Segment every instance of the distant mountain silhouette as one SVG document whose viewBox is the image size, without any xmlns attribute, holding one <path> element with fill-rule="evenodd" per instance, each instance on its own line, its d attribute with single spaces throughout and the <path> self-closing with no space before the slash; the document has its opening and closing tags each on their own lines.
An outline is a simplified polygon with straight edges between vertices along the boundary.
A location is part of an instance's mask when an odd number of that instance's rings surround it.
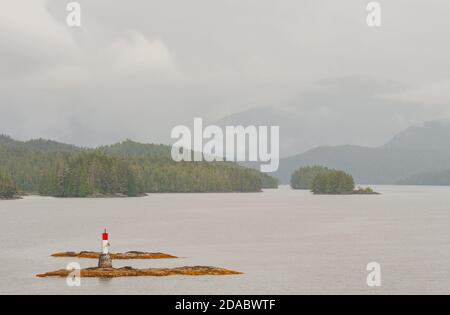
<svg viewBox="0 0 450 315">
<path fill-rule="evenodd" d="M 393 137 L 390 141 L 386 143 L 384 147 L 389 148 L 399 148 L 429 150 L 441 150 L 450 151 L 450 121 L 432 121 L 419 125 L 413 126 Z"/>
<path fill-rule="evenodd" d="M 405 185 L 431 185 L 450 186 L 450 169 L 443 171 L 437 172 L 423 173 L 414 175 L 406 179 L 399 181 L 398 184 Z"/>
<path fill-rule="evenodd" d="M 395 136 L 383 146 L 374 148 L 348 145 L 319 147 L 308 151 L 302 154 L 280 160 L 280 170 L 274 175 L 283 183 L 288 183 L 291 175 L 296 169 L 302 166 L 322 165 L 343 170 L 352 174 L 357 182 L 361 184 L 394 184 L 420 173 L 433 173 L 450 169 L 450 123 L 434 121 L 418 126 L 411 127 Z"/>
<path fill-rule="evenodd" d="M 343 144 L 371 146 L 380 146 L 402 128 L 410 125 L 399 125 L 398 115 L 412 105 L 402 101 L 385 98 L 385 95 L 404 91 L 404 86 L 386 79 L 382 79 L 363 76 L 349 76 L 332 78 L 315 82 L 310 86 L 300 86 L 297 94 L 287 98 L 260 104 L 254 104 L 252 108 L 228 116 L 212 123 L 222 126 L 235 125 L 247 126 L 252 125 L 275 125 L 280 126 L 280 152 L 282 157 L 287 157 L 299 154 L 320 146 L 334 146 Z"/>
</svg>

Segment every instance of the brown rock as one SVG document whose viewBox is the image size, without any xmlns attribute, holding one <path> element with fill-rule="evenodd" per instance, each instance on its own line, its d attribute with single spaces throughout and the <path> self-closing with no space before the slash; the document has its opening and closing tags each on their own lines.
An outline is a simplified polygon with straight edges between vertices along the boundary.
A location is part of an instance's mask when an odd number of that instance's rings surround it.
<svg viewBox="0 0 450 315">
<path fill-rule="evenodd" d="M 179 258 L 168 254 L 160 253 L 155 253 L 134 251 L 130 251 L 125 253 L 111 253 L 110 255 L 112 260 L 121 260 L 144 259 L 174 259 Z M 100 258 L 101 253 L 97 252 L 85 251 L 80 252 L 67 252 L 55 253 L 50 256 L 60 258 L 77 258 L 96 259 Z"/>
<path fill-rule="evenodd" d="M 226 269 L 213 267 L 196 266 L 194 267 L 183 267 L 170 269 L 166 268 L 135 269 L 131 267 L 115 268 L 92 268 L 82 269 L 80 272 L 81 277 L 92 278 L 106 278 L 127 277 L 150 276 L 158 277 L 179 275 L 182 276 L 213 276 L 236 275 L 242 274 L 242 273 Z M 38 278 L 55 277 L 67 277 L 73 271 L 63 270 L 55 271 L 37 275 Z"/>
</svg>

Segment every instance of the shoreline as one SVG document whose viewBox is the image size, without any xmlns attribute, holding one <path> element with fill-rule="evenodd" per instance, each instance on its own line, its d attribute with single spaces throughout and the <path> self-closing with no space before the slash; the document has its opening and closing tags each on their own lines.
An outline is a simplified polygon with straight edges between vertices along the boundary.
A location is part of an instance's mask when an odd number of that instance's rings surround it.
<svg viewBox="0 0 450 315">
<path fill-rule="evenodd" d="M 24 196 L 20 195 L 18 195 L 10 198 L 8 196 L 8 198 L 6 197 L 0 197 L 0 201 L 7 201 L 18 200 L 23 199 Z"/>
</svg>

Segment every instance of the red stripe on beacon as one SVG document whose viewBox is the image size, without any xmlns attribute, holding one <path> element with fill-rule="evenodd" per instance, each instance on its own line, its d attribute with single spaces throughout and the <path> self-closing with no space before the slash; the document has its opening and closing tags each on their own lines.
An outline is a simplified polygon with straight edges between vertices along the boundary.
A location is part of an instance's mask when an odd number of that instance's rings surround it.
<svg viewBox="0 0 450 315">
<path fill-rule="evenodd" d="M 102 254 L 109 254 L 109 245 L 110 247 L 109 240 L 109 236 L 105 227 L 104 233 L 102 235 Z"/>
</svg>

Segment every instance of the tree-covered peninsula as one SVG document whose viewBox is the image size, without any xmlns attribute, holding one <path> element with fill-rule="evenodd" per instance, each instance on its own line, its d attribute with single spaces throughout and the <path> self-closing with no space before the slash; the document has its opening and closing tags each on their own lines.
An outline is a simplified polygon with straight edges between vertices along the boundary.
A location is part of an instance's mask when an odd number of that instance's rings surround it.
<svg viewBox="0 0 450 315">
<path fill-rule="evenodd" d="M 265 188 L 273 188 L 278 187 L 278 182 L 274 178 L 255 170 L 241 167 L 233 163 L 219 162 L 175 162 L 170 159 L 170 147 L 162 145 L 142 144 L 131 141 L 127 141 L 110 146 L 105 146 L 95 149 L 85 149 L 46 140 L 35 140 L 27 142 L 16 141 L 8 137 L 0 136 L 0 169 L 9 174 L 20 192 L 29 193 L 38 193 L 42 195 L 62 197 L 140 196 L 147 193 L 196 192 L 258 192 Z"/>
<path fill-rule="evenodd" d="M 97 153 L 83 153 L 72 156 L 68 156 L 59 160 L 42 174 L 39 181 L 39 194 L 60 197 L 84 197 L 107 196 L 122 196 L 135 197 L 144 194 L 144 188 L 140 179 L 138 171 L 133 165 L 124 159 L 120 159 Z"/>
</svg>

